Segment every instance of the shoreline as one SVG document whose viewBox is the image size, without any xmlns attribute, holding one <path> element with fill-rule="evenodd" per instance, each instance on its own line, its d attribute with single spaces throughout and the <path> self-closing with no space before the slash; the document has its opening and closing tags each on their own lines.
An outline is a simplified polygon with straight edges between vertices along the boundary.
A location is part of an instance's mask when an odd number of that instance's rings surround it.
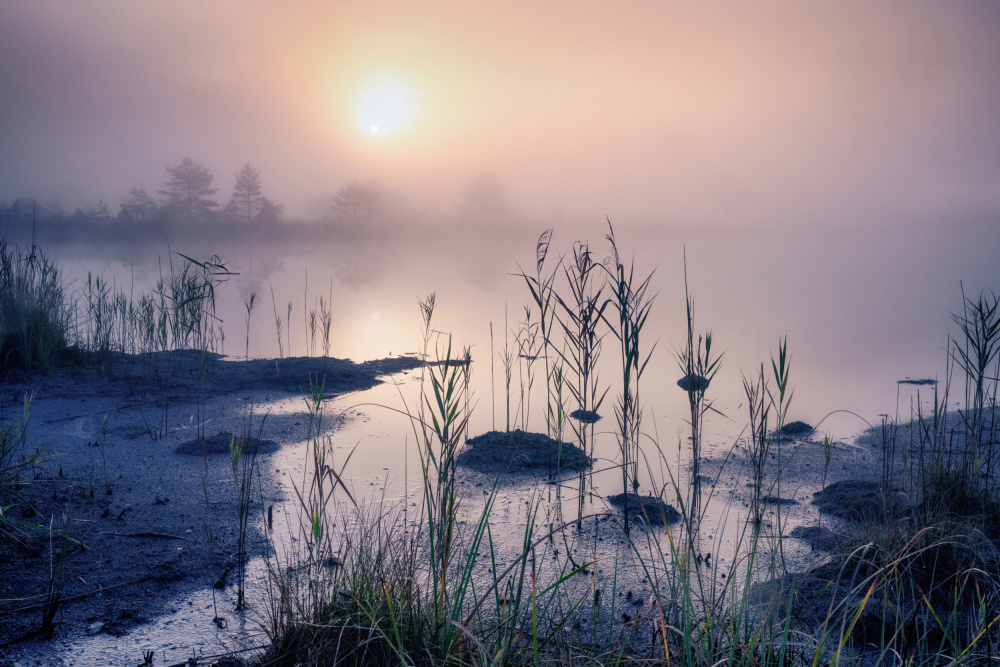
<svg viewBox="0 0 1000 667">
<path fill-rule="evenodd" d="M 21 523 L 15 540 L 6 541 L 0 565 L 0 627 L 0 665 L 46 657 L 57 643 L 68 646 L 89 635 L 105 634 L 126 639 L 132 630 L 169 614 L 175 601 L 227 578 L 226 586 L 234 587 L 237 546 L 237 492 L 226 434 L 238 434 L 266 420 L 263 446 L 257 460 L 259 472 L 267 469 L 271 454 L 282 446 L 306 438 L 305 406 L 282 415 L 266 415 L 253 407 L 309 394 L 309 380 L 325 373 L 324 395 L 331 397 L 376 386 L 380 377 L 420 367 L 415 357 L 396 357 L 360 363 L 330 358 L 301 358 L 237 361 L 206 354 L 208 371 L 202 384 L 197 381 L 197 352 L 183 351 L 158 355 L 159 359 L 130 359 L 135 373 L 110 376 L 98 365 L 81 365 L 66 357 L 47 373 L 37 370 L 11 374 L 5 383 L 0 415 L 18 419 L 25 394 L 32 396 L 24 450 L 26 457 L 41 450 L 41 459 L 23 472 L 14 514 Z M 59 597 L 52 640 L 39 637 L 43 611 L 53 580 Z M 280 474 L 260 474 L 263 501 L 273 506 L 282 500 Z M 248 540 L 255 545 L 266 541 L 251 519 Z M 203 421 L 206 446 L 199 448 L 198 417 Z M 232 609 L 219 609 L 219 616 L 236 625 Z M 249 516 L 262 516 L 255 492 Z M 143 363 L 153 364 L 158 371 L 141 373 Z M 163 418 L 168 425 L 164 434 L 156 430 Z"/>
</svg>

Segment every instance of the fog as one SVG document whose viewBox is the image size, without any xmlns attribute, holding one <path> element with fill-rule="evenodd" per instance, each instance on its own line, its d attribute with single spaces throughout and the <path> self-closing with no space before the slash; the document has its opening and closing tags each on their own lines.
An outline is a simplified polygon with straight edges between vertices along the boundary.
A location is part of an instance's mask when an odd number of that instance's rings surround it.
<svg viewBox="0 0 1000 667">
<path fill-rule="evenodd" d="M 265 195 L 281 206 L 284 221 L 322 217 L 333 197 L 350 182 L 377 183 L 413 218 L 458 220 L 470 230 L 518 219 L 534 229 L 613 218 L 620 227 L 662 225 L 698 228 L 884 226 L 995 220 L 1000 209 L 1000 10 L 994 2 L 674 2 L 334 3 L 302 0 L 290 3 L 176 2 L 4 3 L 0 8 L 0 200 L 35 197 L 41 202 L 57 201 L 69 212 L 105 201 L 115 214 L 131 188 L 142 186 L 155 197 L 168 177 L 166 170 L 188 156 L 211 171 L 220 204 L 228 201 L 237 172 L 249 161 L 259 170 Z"/>
</svg>

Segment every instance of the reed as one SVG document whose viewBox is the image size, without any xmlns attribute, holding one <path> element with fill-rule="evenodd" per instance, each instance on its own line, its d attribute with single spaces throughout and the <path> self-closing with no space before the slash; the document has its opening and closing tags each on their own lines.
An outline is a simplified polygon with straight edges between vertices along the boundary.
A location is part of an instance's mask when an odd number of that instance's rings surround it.
<svg viewBox="0 0 1000 667">
<path fill-rule="evenodd" d="M 701 478 L 702 434 L 703 420 L 706 413 L 714 409 L 711 401 L 706 401 L 705 393 L 720 368 L 722 355 L 713 353 L 713 336 L 710 329 L 695 340 L 694 329 L 693 302 L 688 286 L 686 256 L 685 251 L 684 264 L 684 276 L 687 334 L 685 347 L 676 354 L 678 364 L 683 374 L 680 384 L 687 394 L 689 405 L 689 424 L 691 431 L 691 467 L 688 505 L 690 509 L 688 528 L 692 543 L 697 542 L 701 517 Z M 784 364 L 784 348 L 782 348 L 782 359 Z M 782 423 L 779 418 L 779 430 Z"/>
<path fill-rule="evenodd" d="M 26 368 L 37 362 L 45 369 L 50 368 L 56 352 L 65 346 L 73 334 L 72 327 L 74 304 L 68 299 L 60 270 L 35 244 L 27 248 L 8 243 L 5 237 L 0 237 L 0 370 L 11 368 L 16 365 Z"/>
<path fill-rule="evenodd" d="M 572 261 L 562 266 L 569 293 L 566 299 L 557 292 L 554 296 L 559 307 L 555 316 L 562 329 L 566 343 L 565 348 L 555 347 L 564 367 L 574 379 L 566 385 L 578 408 L 569 414 L 575 418 L 570 423 L 581 449 L 589 456 L 593 455 L 593 426 L 599 417 L 598 413 L 608 390 L 600 391 L 597 368 L 604 333 L 599 330 L 609 300 L 603 298 L 604 283 L 597 284 L 597 268 L 601 264 L 594 262 L 588 243 L 576 242 L 572 250 Z M 581 527 L 587 481 L 585 471 L 581 468 L 578 481 L 577 527 Z"/>
<path fill-rule="evenodd" d="M 541 351 L 542 344 L 539 335 L 539 323 L 531 321 L 531 311 L 530 307 L 525 307 L 525 318 L 521 323 L 520 329 L 515 337 L 515 342 L 518 348 L 520 392 L 520 401 L 518 409 L 520 416 L 522 431 L 528 431 L 530 422 L 531 392 L 535 381 L 534 366 Z"/>
<path fill-rule="evenodd" d="M 505 335 L 503 351 L 499 353 L 503 367 L 504 372 L 506 417 L 505 426 L 505 432 L 510 432 L 511 426 L 511 389 L 514 361 L 514 355 L 512 350 L 509 345 L 509 331 L 506 314 L 506 305 L 505 308 Z"/>
<path fill-rule="evenodd" d="M 755 526 L 761 526 L 763 518 L 761 503 L 765 478 L 765 473 L 770 453 L 772 439 L 768 430 L 768 424 L 771 412 L 771 405 L 767 399 L 767 382 L 762 363 L 759 372 L 751 379 L 744 375 L 742 379 L 749 413 L 749 437 L 746 450 L 750 465 L 752 490 L 751 511 Z"/>
<path fill-rule="evenodd" d="M 992 448 L 996 440 L 997 428 L 997 380 L 1000 376 L 1000 297 L 988 291 L 981 292 L 974 300 L 966 296 L 963 289 L 962 293 L 963 309 L 961 313 L 952 314 L 952 318 L 961 331 L 962 337 L 950 347 L 953 358 L 965 375 L 965 409 L 963 416 L 967 447 L 969 451 L 970 475 L 978 478 L 981 470 L 987 485 L 994 479 L 994 453 Z"/>
<path fill-rule="evenodd" d="M 229 447 L 233 481 L 237 488 L 237 551 L 236 555 L 237 577 L 237 609 L 242 609 L 245 604 L 245 585 L 246 568 L 249 556 L 247 542 L 254 476 L 257 471 L 257 459 L 263 430 L 266 420 L 266 416 L 257 424 L 253 424 L 253 411 L 252 406 L 242 433 L 232 438 Z"/>
<path fill-rule="evenodd" d="M 282 334 L 284 323 L 277 310 L 275 297 L 274 296 L 273 286 L 271 286 L 271 291 L 273 311 L 278 345 L 278 359 L 284 358 L 284 349 L 282 341 Z"/>
<path fill-rule="evenodd" d="M 62 536 L 54 528 L 55 516 L 50 516 L 48 534 L 49 568 L 49 582 L 41 612 L 40 635 L 46 639 L 50 639 L 54 631 L 54 622 L 62 601 L 66 575 L 65 570 L 66 555 L 64 546 L 56 547 L 56 539 Z M 68 520 L 64 514 L 62 520 L 64 530 L 68 528 Z"/>
<path fill-rule="evenodd" d="M 248 299 L 244 302 L 244 306 L 246 313 L 245 317 L 246 333 L 245 356 L 245 361 L 249 361 L 249 353 L 250 335 L 252 314 L 255 304 L 256 296 L 256 292 L 251 292 Z"/>
<path fill-rule="evenodd" d="M 538 325 L 538 333 L 541 339 L 546 381 L 546 434 L 552 437 L 554 430 L 554 426 L 551 420 L 552 412 L 552 370 L 550 348 L 552 344 L 553 332 L 555 297 L 554 285 L 562 263 L 561 258 L 547 275 L 544 271 L 553 232 L 551 228 L 544 231 L 537 240 L 535 250 L 535 275 L 529 275 L 518 265 L 519 276 L 524 280 L 539 314 Z"/>
<path fill-rule="evenodd" d="M 626 534 L 630 531 L 629 508 L 632 501 L 637 499 L 639 486 L 638 477 L 638 467 L 640 452 L 642 405 L 640 401 L 640 381 L 655 347 L 655 343 L 644 356 L 640 342 L 640 334 L 647 320 L 655 295 L 647 294 L 652 274 L 640 281 L 635 277 L 634 260 L 627 269 L 620 256 L 613 228 L 609 220 L 609 232 L 606 237 L 611 253 L 606 269 L 612 297 L 611 302 L 618 315 L 615 323 L 609 323 L 612 332 L 619 342 L 622 374 L 621 391 L 615 409 L 618 428 L 617 434 L 621 459 L 622 481 L 624 500 L 623 517 Z"/>
<path fill-rule="evenodd" d="M 0 422 L 0 540 L 9 539 L 22 525 L 13 510 L 24 503 L 18 490 L 25 482 L 24 472 L 32 470 L 36 464 L 40 463 L 48 446 L 30 455 L 25 455 L 25 446 L 28 424 L 35 393 L 24 393 L 21 412 L 15 417 Z"/>
</svg>

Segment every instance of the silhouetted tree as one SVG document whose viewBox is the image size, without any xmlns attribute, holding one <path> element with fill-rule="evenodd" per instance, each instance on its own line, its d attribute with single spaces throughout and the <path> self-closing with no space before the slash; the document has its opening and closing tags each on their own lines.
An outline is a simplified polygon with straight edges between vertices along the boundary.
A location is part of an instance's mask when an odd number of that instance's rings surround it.
<svg viewBox="0 0 1000 667">
<path fill-rule="evenodd" d="M 111 211 L 109 206 L 103 199 L 99 199 L 99 200 L 95 208 L 95 214 L 98 219 L 105 220 L 109 220 L 111 217 Z"/>
<path fill-rule="evenodd" d="M 282 206 L 275 204 L 262 194 L 261 179 L 258 170 L 248 162 L 236 175 L 236 181 L 233 193 L 229 202 L 226 207 L 226 212 L 235 219 L 244 220 L 250 225 L 254 222 L 263 223 L 279 222 Z"/>
<path fill-rule="evenodd" d="M 121 204 L 118 218 L 127 221 L 133 221 L 144 222 L 152 216 L 156 209 L 156 202 L 147 192 L 144 186 L 141 186 L 130 189 L 125 201 Z"/>
<path fill-rule="evenodd" d="M 248 224 L 252 223 L 254 218 L 259 213 L 262 196 L 260 174 L 249 162 L 236 174 L 236 180 L 234 190 L 227 208 L 229 212 L 235 216 L 246 218 Z"/>
<path fill-rule="evenodd" d="M 167 197 L 167 206 L 178 213 L 188 222 L 202 222 L 210 220 L 213 216 L 218 203 L 208 197 L 216 193 L 218 189 L 212 187 L 213 176 L 203 164 L 196 163 L 189 157 L 184 157 L 179 166 L 166 168 L 170 178 L 166 183 L 166 189 L 157 192 Z"/>
<path fill-rule="evenodd" d="M 362 183 L 357 180 L 352 180 L 341 188 L 334 198 L 332 206 L 335 218 L 350 223 L 354 226 L 366 223 L 372 220 L 378 210 L 381 197 L 381 187 L 376 183 Z"/>
</svg>

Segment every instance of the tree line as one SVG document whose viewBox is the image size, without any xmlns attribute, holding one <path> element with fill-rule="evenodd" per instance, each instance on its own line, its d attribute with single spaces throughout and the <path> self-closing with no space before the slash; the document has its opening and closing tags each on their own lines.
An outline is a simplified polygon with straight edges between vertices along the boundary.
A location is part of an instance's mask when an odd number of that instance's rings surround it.
<svg viewBox="0 0 1000 667">
<path fill-rule="evenodd" d="M 122 220 L 141 223 L 159 218 L 170 218 L 189 223 L 210 223 L 221 218 L 249 224 L 270 224 L 280 222 L 283 206 L 273 202 L 263 194 L 260 172 L 249 162 L 236 174 L 233 192 L 228 202 L 222 207 L 213 197 L 219 190 L 213 186 L 213 174 L 203 165 L 185 156 L 178 165 L 166 168 L 169 177 L 162 189 L 156 192 L 164 198 L 158 200 L 151 196 L 143 186 L 131 188 L 120 208 L 117 216 Z"/>
<path fill-rule="evenodd" d="M 177 165 L 166 167 L 167 178 L 161 188 L 151 192 L 143 185 L 130 188 L 116 212 L 105 200 L 68 214 L 57 201 L 44 205 L 30 198 L 14 200 L 10 205 L 0 200 L 0 223 L 29 223 L 34 219 L 71 225 L 127 223 L 131 225 L 201 229 L 207 231 L 212 226 L 240 225 L 263 231 L 282 222 L 283 204 L 277 204 L 264 194 L 260 171 L 248 161 L 235 175 L 232 193 L 224 204 L 218 202 L 214 176 L 206 166 L 186 156 Z M 338 225 L 344 229 L 365 230 L 402 222 L 415 216 L 402 194 L 387 188 L 375 180 L 363 181 L 356 179 L 347 182 L 333 195 L 313 198 L 305 207 L 316 223 Z M 508 221 L 513 214 L 503 187 L 495 177 L 487 175 L 468 182 L 460 192 L 455 212 L 459 220 L 496 223 Z"/>
</svg>

